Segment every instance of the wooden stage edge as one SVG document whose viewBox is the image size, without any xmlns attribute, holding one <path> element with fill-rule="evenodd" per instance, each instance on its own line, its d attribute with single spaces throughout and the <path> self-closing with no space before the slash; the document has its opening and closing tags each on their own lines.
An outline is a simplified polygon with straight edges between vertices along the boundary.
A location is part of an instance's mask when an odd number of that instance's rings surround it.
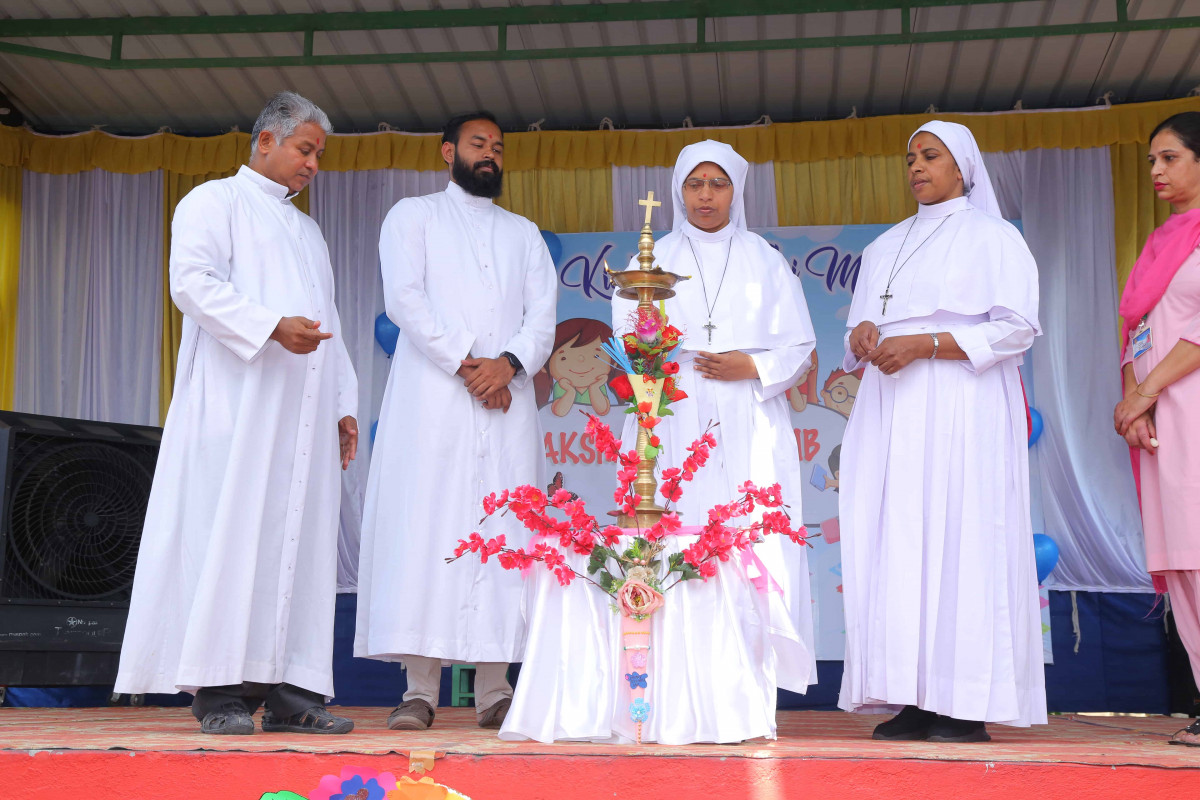
<svg viewBox="0 0 1200 800">
<path fill-rule="evenodd" d="M 434 728 L 425 732 L 390 732 L 383 727 L 389 708 L 338 708 L 357 722 L 354 733 L 337 737 L 267 734 L 239 737 L 203 736 L 186 708 L 0 709 L 0 710 L 0 797 L 25 800 L 70 797 L 104 800 L 146 797 L 180 799 L 219 798 L 258 800 L 264 793 L 289 791 L 306 798 L 314 795 L 322 777 L 353 767 L 431 779 L 473 800 L 563 798 L 635 800 L 688 797 L 770 800 L 795 797 L 880 798 L 1139 798 L 1200 790 L 1200 749 L 1166 745 L 1169 736 L 1185 722 L 1161 717 L 1055 716 L 1048 725 L 1025 730 L 991 725 L 992 743 L 969 745 L 873 742 L 869 730 L 883 717 L 832 712 L 779 712 L 779 740 L 756 740 L 736 745 L 643 746 L 578 743 L 503 742 L 475 725 L 473 709 L 440 709 Z"/>
</svg>

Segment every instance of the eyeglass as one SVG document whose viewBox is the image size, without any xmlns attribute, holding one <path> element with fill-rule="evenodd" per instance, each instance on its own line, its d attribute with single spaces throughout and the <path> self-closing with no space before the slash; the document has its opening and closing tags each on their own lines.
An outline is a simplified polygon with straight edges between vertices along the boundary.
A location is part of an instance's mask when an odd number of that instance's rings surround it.
<svg viewBox="0 0 1200 800">
<path fill-rule="evenodd" d="M 856 395 L 849 394 L 848 390 L 841 386 L 836 386 L 829 390 L 830 399 L 835 403 L 842 403 L 849 399 L 854 399 Z"/>
<path fill-rule="evenodd" d="M 713 191 L 718 191 L 730 188 L 732 185 L 732 181 L 725 178 L 720 178 L 704 179 L 690 178 L 684 182 L 683 186 L 687 190 L 693 192 L 699 192 L 706 183 Z"/>
</svg>

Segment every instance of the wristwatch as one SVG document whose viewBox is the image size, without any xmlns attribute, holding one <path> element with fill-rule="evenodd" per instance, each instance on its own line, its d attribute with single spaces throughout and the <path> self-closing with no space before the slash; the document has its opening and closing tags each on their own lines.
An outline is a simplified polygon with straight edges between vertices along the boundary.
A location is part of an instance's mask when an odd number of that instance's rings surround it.
<svg viewBox="0 0 1200 800">
<path fill-rule="evenodd" d="M 505 358 L 513 368 L 516 373 L 523 371 L 523 366 L 518 358 L 513 354 L 507 351 L 502 352 L 499 356 Z"/>
</svg>

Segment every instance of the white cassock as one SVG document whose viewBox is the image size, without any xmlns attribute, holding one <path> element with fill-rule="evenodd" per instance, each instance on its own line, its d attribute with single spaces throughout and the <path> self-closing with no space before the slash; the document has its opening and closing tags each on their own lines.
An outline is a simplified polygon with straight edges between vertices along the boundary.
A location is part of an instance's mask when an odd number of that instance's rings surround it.
<svg viewBox="0 0 1200 800">
<path fill-rule="evenodd" d="M 655 429 L 664 449 L 658 468 L 679 467 L 711 419 L 718 445 L 676 505 L 685 526 L 706 524 L 710 507 L 733 500 L 746 479 L 764 487 L 779 482 L 795 527 L 802 525 L 800 461 L 785 392 L 809 362 L 816 341 L 801 286 L 783 256 L 759 236 L 745 230 L 742 196 L 748 164 L 727 145 L 709 141 L 685 147 L 673 172 L 676 230 L 655 244 L 655 260 L 663 268 L 692 278 L 675 284 L 676 297 L 665 301 L 668 320 L 684 333 L 677 384 L 687 395 Z M 653 616 L 647 701 L 655 708 L 641 730 L 642 740 L 668 744 L 739 741 L 759 737 L 775 738 L 777 687 L 803 693 L 816 678 L 809 572 L 804 548 L 773 535 L 753 549 L 770 576 L 761 591 L 750 579 L 760 574 L 736 558 L 721 564 L 717 579 L 687 581 L 668 590 L 666 607 Z M 619 621 L 606 594 L 580 580 L 560 593 L 545 570 L 534 568 L 526 601 L 531 618 L 529 653 L 564 654 L 558 661 L 538 657 L 550 667 L 542 673 L 528 654 L 501 739 L 631 739 L 635 733 L 616 691 L 619 678 Z M 713 235 L 688 225 L 680 186 L 691 171 L 702 162 L 717 162 L 735 182 L 731 222 Z M 738 349 L 753 354 L 760 378 L 734 382 L 703 379 L 694 370 L 695 351 L 720 352 Z M 637 302 L 613 297 L 613 330 L 626 333 Z M 626 450 L 636 441 L 636 418 L 630 414 L 620 435 Z M 666 555 L 687 548 L 697 537 L 671 537 Z M 702 286 L 706 284 L 714 328 L 711 346 L 704 325 L 710 320 Z M 565 554 L 578 571 L 585 571 L 587 558 Z"/>
<path fill-rule="evenodd" d="M 458 542 L 475 530 L 490 538 L 504 532 L 511 547 L 523 546 L 529 536 L 511 514 L 490 519 L 481 529 L 483 496 L 523 484 L 543 486 L 544 458 L 532 380 L 549 356 L 556 322 L 557 275 L 542 236 L 534 224 L 450 183 L 444 192 L 399 201 L 385 219 L 379 244 L 387 315 L 401 328 L 381 409 L 365 501 L 360 560 L 355 656 L 390 660 L 412 655 L 467 662 L 518 662 L 526 637 L 520 611 L 521 575 L 468 556 L 446 565 Z M 513 398 L 508 412 L 484 409 L 455 374 L 467 356 L 495 358 L 505 351 L 513 353 L 524 366 L 509 385 Z"/>
<path fill-rule="evenodd" d="M 847 324 L 850 330 L 866 319 L 878 325 L 880 337 L 949 331 L 970 360 L 916 360 L 889 377 L 868 365 L 842 442 L 840 508 L 847 654 L 839 704 L 845 710 L 885 711 L 907 704 L 954 718 L 1025 726 L 1046 721 L 1041 625 L 1029 504 L 1027 423 L 1018 367 L 1038 332 L 1038 269 L 1017 228 L 962 197 L 920 208 L 917 215 L 885 232 L 865 250 Z M 958 143 L 951 130 L 936 130 L 969 178 L 973 141 Z M 974 166 L 975 182 L 982 192 L 987 178 L 981 163 Z M 848 350 L 842 368 L 850 371 L 862 366 Z M 889 276 L 893 276 L 886 314 L 881 310 Z"/>
<path fill-rule="evenodd" d="M 338 420 L 357 411 L 357 386 L 334 303 L 334 281 L 325 243 L 317 224 L 291 204 L 287 189 L 243 165 L 235 177 L 202 183 L 179 203 L 172 224 L 169 289 L 184 318 L 173 396 L 165 427 L 146 518 L 116 688 L 120 693 L 164 693 L 245 682 L 288 683 L 329 697 L 333 695 L 332 660 L 340 489 Z M 321 329 L 335 334 L 310 354 L 297 356 L 268 338 L 282 317 L 298 315 L 321 322 Z"/>
</svg>

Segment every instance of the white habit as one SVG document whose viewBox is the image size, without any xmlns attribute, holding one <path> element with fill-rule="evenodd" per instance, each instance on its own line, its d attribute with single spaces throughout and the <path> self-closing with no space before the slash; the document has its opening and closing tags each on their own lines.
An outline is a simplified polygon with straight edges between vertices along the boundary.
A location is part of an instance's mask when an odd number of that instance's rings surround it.
<svg viewBox="0 0 1200 800">
<path fill-rule="evenodd" d="M 658 468 L 679 467 L 688 455 L 686 449 L 713 420 L 718 447 L 693 481 L 683 483 L 683 500 L 676 505 L 685 526 L 706 525 L 711 506 L 731 501 L 746 479 L 764 487 L 779 482 L 795 527 L 802 525 L 800 463 L 785 392 L 811 358 L 815 337 L 800 283 L 781 254 L 745 227 L 743 194 L 749 164 L 729 146 L 708 140 L 683 149 L 673 173 L 675 230 L 654 245 L 657 264 L 692 279 L 675 284 L 676 297 L 666 300 L 667 319 L 684 333 L 677 384 L 688 394 L 655 429 L 664 449 Z M 769 591 L 758 591 L 738 558 L 721 564 L 717 578 L 688 581 L 668 590 L 666 608 L 655 614 L 648 700 L 656 708 L 642 732 L 643 740 L 669 744 L 736 741 L 776 735 L 775 713 L 777 686 L 803 693 L 816 679 L 809 573 L 804 548 L 773 535 L 754 549 L 772 578 Z M 613 717 L 613 670 L 619 663 L 597 663 L 619 637 L 608 597 L 580 580 L 553 596 L 557 609 L 545 600 L 546 571 L 535 569 L 526 602 L 531 614 L 530 644 L 518 689 L 501 734 L 503 739 L 631 738 L 628 711 L 619 704 Z M 698 164 L 717 162 L 735 183 L 730 224 L 714 234 L 687 224 L 681 184 Z M 695 351 L 720 352 L 737 349 L 752 353 L 760 379 L 732 382 L 702 379 L 693 367 Z M 583 653 L 563 675 L 533 673 L 534 647 L 539 653 Z M 637 302 L 613 297 L 613 330 L 626 333 Z M 626 450 L 636 441 L 636 418 L 630 414 L 620 435 Z M 701 271 L 705 280 L 715 328 L 710 346 Z M 696 541 L 693 535 L 670 543 L 668 553 L 680 550 Z M 587 562 L 567 555 L 579 569 Z"/>
<path fill-rule="evenodd" d="M 555 328 L 557 277 L 543 238 L 533 222 L 465 192 L 451 181 L 444 192 L 399 201 L 385 219 L 379 244 L 387 314 L 401 328 L 380 415 L 366 494 L 360 560 L 355 656 L 390 660 L 410 654 L 468 663 L 520 661 L 526 632 L 520 615 L 521 575 L 469 556 L 447 565 L 457 543 L 475 530 L 490 538 L 504 532 L 512 547 L 524 545 L 528 535 L 512 515 L 492 518 L 481 528 L 483 496 L 523 484 L 543 485 L 543 453 L 532 380 L 549 356 Z M 513 353 L 524 367 L 509 385 L 513 398 L 508 413 L 483 408 L 455 373 L 467 356 L 496 358 L 504 350 Z"/>
<path fill-rule="evenodd" d="M 357 410 L 357 386 L 334 303 L 334 282 L 326 246 L 317 224 L 291 204 L 287 188 L 244 166 L 235 177 L 200 184 L 179 203 L 173 220 L 170 271 L 171 297 L 185 314 L 172 401 L 165 426 L 145 524 L 116 688 L 121 693 L 164 693 L 247 682 L 288 683 L 332 697 L 332 658 L 340 487 L 338 420 Z M 311 318 L 334 335 L 311 354 L 295 355 L 268 338 L 282 316 Z"/>
<path fill-rule="evenodd" d="M 949 331 L 970 360 L 916 360 L 889 377 L 868 364 L 843 440 L 840 505 L 847 650 L 839 705 L 846 710 L 887 711 L 906 704 L 954 718 L 1024 726 L 1046 722 L 1041 626 L 1029 504 L 1027 426 L 1018 366 L 1039 331 L 1037 266 L 1018 230 L 1001 218 L 976 145 L 965 127 L 937 122 L 923 128 L 937 135 L 955 156 L 968 195 L 926 207 L 880 236 L 864 252 L 847 324 L 850 330 L 866 319 L 878 325 L 880 337 Z M 849 371 L 861 366 L 848 350 L 842 367 Z M 891 275 L 890 298 L 884 315 L 883 298 Z"/>
</svg>

